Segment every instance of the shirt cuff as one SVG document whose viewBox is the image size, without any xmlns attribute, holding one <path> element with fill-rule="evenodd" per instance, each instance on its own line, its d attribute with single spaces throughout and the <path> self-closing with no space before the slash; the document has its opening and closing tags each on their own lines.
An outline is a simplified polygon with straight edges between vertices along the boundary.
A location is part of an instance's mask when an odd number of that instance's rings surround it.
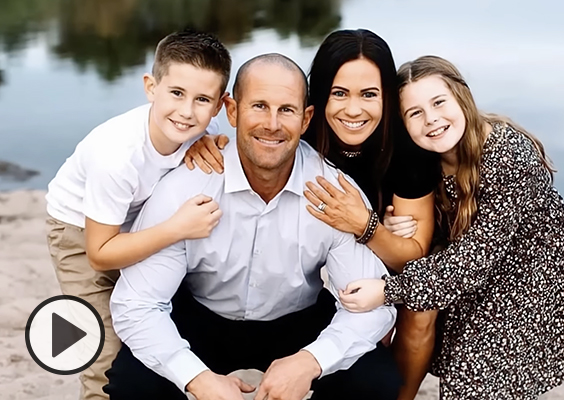
<svg viewBox="0 0 564 400">
<path fill-rule="evenodd" d="M 336 370 L 335 366 L 343 359 L 343 355 L 335 343 L 329 338 L 325 337 L 325 338 L 322 337 L 302 349 L 311 353 L 315 358 L 320 366 L 322 371 L 319 378 L 331 373 Z"/>
<path fill-rule="evenodd" d="M 186 386 L 199 374 L 209 369 L 190 349 L 182 349 L 170 358 L 166 365 L 166 369 L 169 373 L 168 379 L 178 386 L 180 390 L 184 393 L 186 392 Z"/>
</svg>

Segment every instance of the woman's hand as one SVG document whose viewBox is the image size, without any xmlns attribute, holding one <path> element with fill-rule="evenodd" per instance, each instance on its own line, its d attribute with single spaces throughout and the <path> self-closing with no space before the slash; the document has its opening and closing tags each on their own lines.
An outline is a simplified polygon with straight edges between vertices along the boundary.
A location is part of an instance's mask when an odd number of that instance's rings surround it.
<svg viewBox="0 0 564 400">
<path fill-rule="evenodd" d="M 405 238 L 410 238 L 414 236 L 417 231 L 417 221 L 411 216 L 393 216 L 394 207 L 391 205 L 386 208 L 386 210 L 383 221 L 384 226 L 391 232 L 396 235 Z"/>
<path fill-rule="evenodd" d="M 339 174 L 338 180 L 344 192 L 338 189 L 321 176 L 316 177 L 316 181 L 320 186 L 308 181 L 306 185 L 309 190 L 304 191 L 304 195 L 314 206 L 307 205 L 307 209 L 313 216 L 334 228 L 344 232 L 352 233 L 358 236 L 362 235 L 366 227 L 369 216 L 368 210 L 358 190 L 346 180 L 342 174 Z M 326 204 L 324 211 L 320 211 L 318 207 L 321 202 Z"/>
<path fill-rule="evenodd" d="M 352 312 L 367 312 L 383 305 L 385 301 L 384 289 L 385 281 L 381 279 L 361 279 L 348 284 L 345 290 L 339 290 L 339 295 L 340 301 L 344 308 Z"/>
<path fill-rule="evenodd" d="M 222 173 L 224 167 L 223 160 L 223 156 L 219 150 L 222 150 L 229 142 L 229 138 L 225 135 L 208 135 L 206 134 L 192 145 L 186 152 L 184 160 L 186 165 L 190 170 L 194 170 L 194 163 L 203 171 L 208 174 L 212 173 L 212 169 L 218 173 Z"/>
</svg>

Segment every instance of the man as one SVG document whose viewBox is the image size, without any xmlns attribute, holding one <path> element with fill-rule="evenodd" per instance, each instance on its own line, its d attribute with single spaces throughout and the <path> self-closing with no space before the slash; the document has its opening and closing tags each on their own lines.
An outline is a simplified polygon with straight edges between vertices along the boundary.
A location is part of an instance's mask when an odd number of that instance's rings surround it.
<svg viewBox="0 0 564 400">
<path fill-rule="evenodd" d="M 333 293 L 355 279 L 381 276 L 387 272 L 381 261 L 365 246 L 356 243 L 353 235 L 337 231 L 313 217 L 306 211 L 305 182 L 320 174 L 336 185 L 338 172 L 326 164 L 312 148 L 299 140 L 313 115 L 313 107 L 307 107 L 307 83 L 304 73 L 295 63 L 281 55 L 269 54 L 253 58 L 239 69 L 234 87 L 234 98 L 225 100 L 229 123 L 237 129 L 237 141 L 225 148 L 225 173 L 208 175 L 198 170 L 190 171 L 183 165 L 163 178 L 148 201 L 132 229 L 139 230 L 161 223 L 171 216 L 187 198 L 203 193 L 215 199 L 224 214 L 209 238 L 182 241 L 123 271 L 112 297 L 111 308 L 116 332 L 125 344 L 108 373 L 110 382 L 106 389 L 112 399 L 184 399 L 187 390 L 199 400 L 242 399 L 242 393 L 256 389 L 226 374 L 237 369 L 255 368 L 266 372 L 254 399 L 301 400 L 312 387 L 315 399 L 395 399 L 400 384 L 397 371 L 388 350 L 377 343 L 391 328 L 395 320 L 395 308 L 382 307 L 371 312 L 354 314 L 335 306 L 335 299 L 323 286 L 319 268 L 326 265 Z"/>
</svg>

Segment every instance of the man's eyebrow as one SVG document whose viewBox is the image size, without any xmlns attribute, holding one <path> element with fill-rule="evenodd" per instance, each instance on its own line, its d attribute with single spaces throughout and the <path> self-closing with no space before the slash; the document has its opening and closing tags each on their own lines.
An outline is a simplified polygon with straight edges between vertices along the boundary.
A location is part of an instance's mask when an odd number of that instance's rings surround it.
<svg viewBox="0 0 564 400">
<path fill-rule="evenodd" d="M 296 111 L 299 107 L 297 105 L 289 103 L 285 104 L 283 104 L 279 107 L 282 108 L 287 108 L 296 109 Z"/>
</svg>

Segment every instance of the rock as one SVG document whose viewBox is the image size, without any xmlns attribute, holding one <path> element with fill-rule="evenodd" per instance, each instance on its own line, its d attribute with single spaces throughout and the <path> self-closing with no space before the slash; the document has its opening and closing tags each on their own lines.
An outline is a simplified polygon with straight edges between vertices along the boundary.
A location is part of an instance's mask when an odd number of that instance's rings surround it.
<svg viewBox="0 0 564 400">
<path fill-rule="evenodd" d="M 1 178 L 13 181 L 22 182 L 27 180 L 34 176 L 38 175 L 40 173 L 34 170 L 26 169 L 16 164 L 4 161 L 0 161 L 0 176 Z"/>
</svg>

